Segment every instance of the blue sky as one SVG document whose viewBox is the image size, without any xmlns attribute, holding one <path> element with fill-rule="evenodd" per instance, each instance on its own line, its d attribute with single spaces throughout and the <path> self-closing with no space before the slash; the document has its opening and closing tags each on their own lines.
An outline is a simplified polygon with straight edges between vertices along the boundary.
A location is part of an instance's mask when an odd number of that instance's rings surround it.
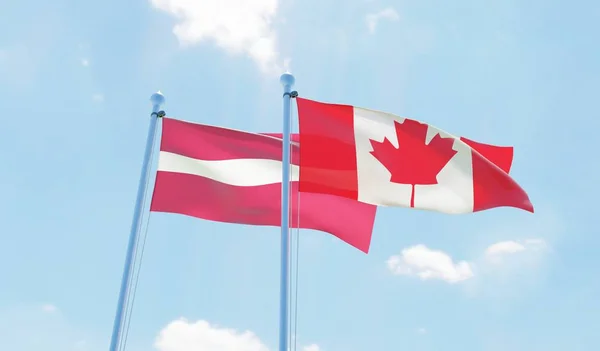
<svg viewBox="0 0 600 351">
<path fill-rule="evenodd" d="M 107 350 L 109 341 L 150 110 L 149 96 L 160 88 L 167 98 L 166 113 L 176 118 L 259 132 L 278 132 L 281 127 L 281 89 L 278 78 L 284 66 L 295 74 L 299 93 L 306 98 L 357 105 L 426 121 L 447 131 L 482 142 L 516 146 L 512 174 L 528 192 L 536 208 L 536 214 L 505 208 L 461 217 L 390 208 L 379 210 L 370 255 L 364 254 L 321 232 L 301 231 L 298 330 L 298 350 L 317 351 L 416 350 L 532 351 L 595 350 L 600 322 L 600 280 L 595 272 L 600 265 L 597 199 L 600 195 L 596 181 L 600 176 L 597 104 L 600 50 L 596 44 L 600 5 L 591 1 L 400 1 L 234 0 L 42 1 L 24 0 L 0 2 L 0 100 L 4 117 L 0 133 L 0 337 L 2 349 L 18 351 Z M 127 350 L 190 351 L 253 351 L 274 350 L 277 346 L 279 237 L 277 228 L 236 226 L 165 214 L 152 214 Z M 206 348 L 209 336 L 231 341 L 230 347 Z M 421 279 L 418 263 L 435 273 L 436 279 Z M 239 334 L 248 330 L 255 334 L 251 339 Z M 467 264 L 470 274 L 456 272 Z"/>
</svg>

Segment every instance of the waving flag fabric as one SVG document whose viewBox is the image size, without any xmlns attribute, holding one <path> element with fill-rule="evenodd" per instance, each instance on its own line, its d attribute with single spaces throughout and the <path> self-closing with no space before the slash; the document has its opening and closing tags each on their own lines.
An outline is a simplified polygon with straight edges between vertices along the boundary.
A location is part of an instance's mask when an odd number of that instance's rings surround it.
<svg viewBox="0 0 600 351">
<path fill-rule="evenodd" d="M 448 213 L 469 213 L 504 206 L 514 207 L 533 212 L 533 207 L 526 193 L 509 175 L 513 155 L 512 148 L 488 145 L 452 135 L 425 123 L 381 112 L 345 105 L 329 104 L 298 98 L 300 154 L 300 192 L 336 195 L 375 205 L 408 207 Z"/>
<path fill-rule="evenodd" d="M 275 137 L 186 122 L 169 118 L 163 118 L 163 128 L 156 182 L 150 211 L 176 213 L 214 221 L 254 225 L 281 226 L 281 203 L 282 139 Z M 291 174 L 291 226 L 317 230 L 329 233 L 364 252 L 368 252 L 377 207 L 350 199 L 323 194 L 301 194 L 299 210 L 297 204 L 299 150 L 297 143 L 293 143 Z"/>
</svg>

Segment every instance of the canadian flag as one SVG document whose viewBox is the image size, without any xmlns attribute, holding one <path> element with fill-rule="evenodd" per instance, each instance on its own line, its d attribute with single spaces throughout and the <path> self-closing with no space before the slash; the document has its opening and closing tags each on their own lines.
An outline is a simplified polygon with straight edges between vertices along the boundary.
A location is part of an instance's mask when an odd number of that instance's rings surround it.
<svg viewBox="0 0 600 351">
<path fill-rule="evenodd" d="M 157 173 L 150 211 L 176 213 L 213 221 L 252 225 L 281 226 L 282 139 L 276 137 L 187 122 L 164 117 Z M 291 185 L 290 226 L 317 230 L 329 233 L 364 252 L 368 252 L 376 213 L 376 206 L 341 197 L 315 193 L 301 194 L 298 202 L 298 173 L 299 151 L 296 141 L 292 145 Z"/>
<path fill-rule="evenodd" d="M 345 105 L 323 103 L 297 97 L 300 144 L 300 191 L 336 195 L 375 205 L 408 207 L 454 214 L 475 212 L 502 206 L 514 207 L 533 212 L 533 207 L 526 193 L 509 175 L 513 154 L 512 147 L 501 147 L 483 144 L 461 137 L 457 137 L 424 123 L 382 112 Z"/>
</svg>

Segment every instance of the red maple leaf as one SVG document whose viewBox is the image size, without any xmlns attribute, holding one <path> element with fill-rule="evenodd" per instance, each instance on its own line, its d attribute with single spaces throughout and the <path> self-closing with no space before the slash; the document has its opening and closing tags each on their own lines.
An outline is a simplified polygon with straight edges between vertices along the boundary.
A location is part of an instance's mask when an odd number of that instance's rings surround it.
<svg viewBox="0 0 600 351">
<path fill-rule="evenodd" d="M 437 175 L 458 151 L 452 149 L 454 138 L 443 138 L 438 132 L 427 145 L 425 142 L 428 129 L 428 125 L 406 118 L 402 124 L 394 120 L 395 129 L 399 147 L 397 148 L 386 138 L 381 142 L 370 140 L 373 149 L 370 153 L 391 173 L 391 183 L 412 184 L 411 201 L 410 207 L 414 207 L 414 193 L 416 184 L 422 185 L 437 184 Z"/>
</svg>

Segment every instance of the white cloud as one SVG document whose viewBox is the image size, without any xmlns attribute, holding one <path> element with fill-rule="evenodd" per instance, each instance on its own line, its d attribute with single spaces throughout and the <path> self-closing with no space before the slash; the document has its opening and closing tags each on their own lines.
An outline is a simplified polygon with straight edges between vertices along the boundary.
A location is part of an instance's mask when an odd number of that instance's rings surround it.
<svg viewBox="0 0 600 351">
<path fill-rule="evenodd" d="M 268 349 L 255 334 L 249 331 L 241 332 L 231 329 L 222 328 L 210 325 L 207 321 L 200 320 L 194 323 L 190 323 L 184 319 L 179 319 L 168 324 L 159 334 L 154 345 L 157 350 L 162 351 L 194 351 L 198 350 L 211 351 L 268 351 Z"/>
<path fill-rule="evenodd" d="M 545 240 L 543 239 L 537 238 L 535 239 L 526 239 L 523 241 L 528 248 L 528 249 L 535 250 L 542 250 L 548 248 L 548 246 Z"/>
<path fill-rule="evenodd" d="M 89 66 L 89 60 L 84 58 L 85 59 L 81 59 L 81 65 L 85 67 Z"/>
<path fill-rule="evenodd" d="M 543 239 L 535 238 L 536 239 L 512 240 L 498 242 L 489 246 L 485 251 L 485 255 L 488 260 L 495 263 L 499 263 L 502 262 L 502 258 L 511 255 L 522 253 L 526 251 L 540 251 L 545 249 L 548 247 L 546 243 Z"/>
<path fill-rule="evenodd" d="M 393 274 L 400 275 L 419 276 L 422 280 L 435 279 L 439 279 L 451 283 L 455 283 L 469 279 L 474 276 L 471 266 L 468 262 L 462 261 L 454 263 L 451 257 L 442 251 L 432 250 L 423 245 L 418 245 L 401 250 L 401 254 L 392 256 L 387 261 L 387 265 L 389 269 Z"/>
<path fill-rule="evenodd" d="M 442 251 L 432 250 L 421 244 L 403 249 L 400 255 L 391 256 L 387 261 L 388 269 L 394 274 L 399 275 L 418 276 L 423 280 L 438 279 L 453 283 L 464 281 L 474 277 L 476 270 L 478 274 L 497 276 L 507 274 L 519 268 L 535 266 L 543 257 L 548 248 L 546 241 L 539 238 L 532 239 L 510 240 L 494 243 L 486 248 L 483 255 L 475 258 L 471 262 L 461 261 L 455 263 L 449 255 Z M 513 257 L 515 259 L 507 260 Z"/>
<path fill-rule="evenodd" d="M 159 332 L 154 344 L 154 348 L 159 351 L 195 351 L 199 350 L 208 351 L 269 351 L 269 349 L 255 334 L 250 331 L 239 331 L 210 324 L 209 322 L 202 320 L 191 322 L 185 319 L 181 318 L 170 323 Z M 319 345 L 313 344 L 304 347 L 302 351 L 320 351 Z"/>
<path fill-rule="evenodd" d="M 504 241 L 493 244 L 486 249 L 486 255 L 491 256 L 493 255 L 510 254 L 525 250 L 525 246 L 515 241 Z"/>
<path fill-rule="evenodd" d="M 380 20 L 384 19 L 392 21 L 399 21 L 399 16 L 395 9 L 389 7 L 377 13 L 369 14 L 366 17 L 366 23 L 369 31 L 372 35 L 374 33 L 378 24 Z"/>
<path fill-rule="evenodd" d="M 281 72 L 276 42 L 276 33 L 272 26 L 278 7 L 278 0 L 205 0 L 201 1 L 193 0 L 150 0 L 151 4 L 156 8 L 172 15 L 180 21 L 173 27 L 173 32 L 183 46 L 195 44 L 212 39 L 220 47 L 233 54 L 246 54 L 255 61 L 263 72 Z"/>
<path fill-rule="evenodd" d="M 50 304 L 46 304 L 42 306 L 42 311 L 46 313 L 54 313 L 58 311 L 58 308 L 54 305 Z"/>
<path fill-rule="evenodd" d="M 427 333 L 427 330 L 424 328 L 418 328 L 417 331 L 417 333 L 422 335 Z"/>
<path fill-rule="evenodd" d="M 99 93 L 97 93 L 92 95 L 92 100 L 96 102 L 103 102 L 104 100 L 104 95 Z"/>
</svg>

